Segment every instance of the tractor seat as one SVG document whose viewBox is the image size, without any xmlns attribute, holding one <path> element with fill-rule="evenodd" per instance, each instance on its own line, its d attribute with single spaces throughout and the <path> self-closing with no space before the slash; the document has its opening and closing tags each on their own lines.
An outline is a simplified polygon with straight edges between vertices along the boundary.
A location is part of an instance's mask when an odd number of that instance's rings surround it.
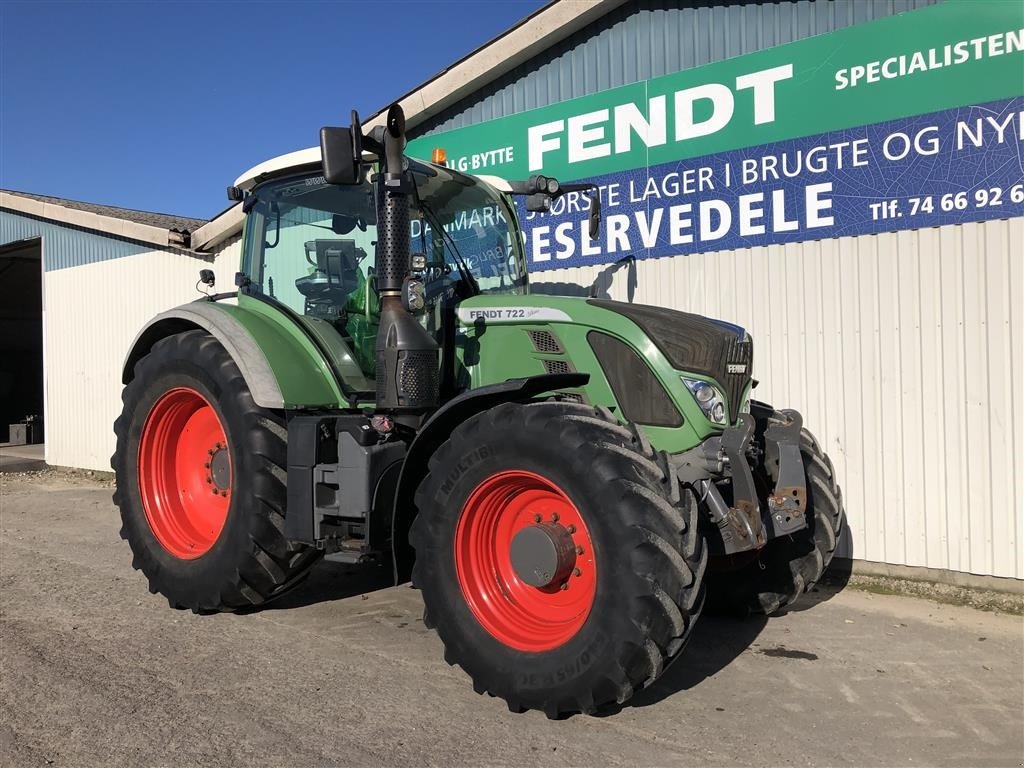
<svg viewBox="0 0 1024 768">
<path fill-rule="evenodd" d="M 350 293 L 358 287 L 358 266 L 357 249 L 354 240 L 340 239 L 318 239 L 304 243 L 307 261 L 316 266 L 311 274 L 299 278 L 294 282 L 298 291 L 309 300 L 319 303 L 327 303 L 341 307 Z"/>
</svg>

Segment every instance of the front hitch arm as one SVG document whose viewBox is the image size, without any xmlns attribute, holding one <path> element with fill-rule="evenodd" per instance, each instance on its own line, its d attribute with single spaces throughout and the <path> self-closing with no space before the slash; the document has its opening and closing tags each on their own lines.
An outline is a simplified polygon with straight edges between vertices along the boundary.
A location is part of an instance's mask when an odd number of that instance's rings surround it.
<svg viewBox="0 0 1024 768">
<path fill-rule="evenodd" d="M 732 494 L 733 498 L 730 515 L 733 519 L 732 528 L 740 534 L 740 549 L 750 549 L 763 546 L 767 541 L 767 535 L 762 522 L 756 487 L 751 469 L 747 460 L 747 450 L 754 432 L 754 419 L 748 414 L 741 414 L 739 425 L 724 431 L 721 440 L 722 447 L 728 460 L 732 478 Z"/>
<path fill-rule="evenodd" d="M 802 416 L 794 410 L 777 411 L 765 432 L 765 441 L 769 456 L 777 451 L 778 469 L 775 489 L 767 498 L 770 523 L 773 530 L 773 537 L 787 535 L 806 527 L 805 513 L 807 501 L 806 480 L 800 448 L 800 438 L 802 426 Z M 785 419 L 781 422 L 778 417 Z"/>
<path fill-rule="evenodd" d="M 769 417 L 764 434 L 764 456 L 753 456 L 752 438 L 755 432 L 755 419 L 749 414 L 741 414 L 739 423 L 690 450 L 670 458 L 679 481 L 695 488 L 710 522 L 719 529 L 724 555 L 761 548 L 771 539 L 791 534 L 806 527 L 807 489 L 800 447 L 802 419 L 796 411 L 778 411 Z M 751 464 L 763 461 L 779 466 L 774 489 L 769 492 L 763 487 L 759 495 Z M 726 500 L 718 483 L 727 479 L 731 492 L 731 505 Z"/>
</svg>

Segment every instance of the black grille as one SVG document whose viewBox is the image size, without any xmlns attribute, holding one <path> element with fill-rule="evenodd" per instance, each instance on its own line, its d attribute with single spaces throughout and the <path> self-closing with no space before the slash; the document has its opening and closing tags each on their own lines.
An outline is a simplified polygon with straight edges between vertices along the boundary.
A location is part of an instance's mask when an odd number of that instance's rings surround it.
<svg viewBox="0 0 1024 768">
<path fill-rule="evenodd" d="M 437 354 L 433 352 L 420 352 L 410 351 L 404 353 L 400 359 L 399 393 L 407 406 L 414 407 L 433 404 L 438 401 L 439 371 L 437 365 Z"/>
<path fill-rule="evenodd" d="M 438 400 L 439 380 L 439 372 L 436 353 L 408 351 L 401 354 L 399 360 L 398 382 L 399 398 L 402 406 L 412 408 L 436 405 Z M 377 402 L 381 402 L 387 397 L 386 378 L 391 372 L 386 371 L 386 356 L 382 351 L 377 358 Z"/>
<path fill-rule="evenodd" d="M 562 360 L 552 360 L 544 359 L 543 363 L 548 374 L 559 374 L 572 373 L 574 370 L 572 366 L 569 362 Z"/>
<path fill-rule="evenodd" d="M 662 385 L 646 362 L 627 344 L 609 335 L 592 330 L 586 337 L 599 362 L 624 417 L 633 422 L 655 426 L 676 427 L 683 425 L 682 417 Z"/>
<path fill-rule="evenodd" d="M 702 316 L 662 308 L 593 299 L 588 303 L 622 314 L 637 324 L 665 356 L 674 368 L 711 377 L 721 386 L 728 400 L 730 422 L 734 422 L 738 416 L 743 392 L 751 380 L 753 353 L 750 337 L 740 337 L 741 328 L 726 326 Z"/>
<path fill-rule="evenodd" d="M 730 422 L 734 422 L 738 416 L 744 391 L 751 380 L 753 357 L 753 343 L 747 336 L 745 341 L 734 336 L 723 352 L 721 357 L 725 360 L 725 374 L 715 372 L 714 377 L 724 388 L 729 402 Z"/>
<path fill-rule="evenodd" d="M 551 332 L 544 330 L 527 331 L 535 348 L 539 352 L 549 354 L 562 354 L 564 351 L 558 340 Z"/>
</svg>

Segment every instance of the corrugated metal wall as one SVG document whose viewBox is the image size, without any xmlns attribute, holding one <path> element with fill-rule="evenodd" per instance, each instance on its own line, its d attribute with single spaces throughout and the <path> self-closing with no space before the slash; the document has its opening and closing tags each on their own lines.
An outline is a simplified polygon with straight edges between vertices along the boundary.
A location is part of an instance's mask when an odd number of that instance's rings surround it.
<svg viewBox="0 0 1024 768">
<path fill-rule="evenodd" d="M 212 265 L 180 252 L 154 250 L 127 257 L 46 273 L 44 288 L 44 328 L 46 408 L 46 459 L 49 464 L 110 471 L 110 457 L 114 450 L 113 421 L 120 412 L 121 367 L 136 333 L 156 314 L 196 298 L 197 269 Z M 219 253 L 213 265 L 219 290 L 230 290 L 239 259 L 239 243 L 237 239 Z M 43 239 L 44 260 L 47 254 L 47 238 Z"/>
<path fill-rule="evenodd" d="M 46 460 L 49 464 L 109 471 L 114 445 L 112 423 L 120 411 L 121 367 L 133 338 L 150 318 L 162 311 L 197 298 L 195 286 L 200 268 L 214 268 L 220 290 L 228 290 L 239 264 L 240 242 L 237 238 L 223 246 L 213 264 L 182 251 L 157 249 L 4 211 L 0 213 L 0 243 L 41 236 L 45 271 L 43 289 Z"/>
<path fill-rule="evenodd" d="M 537 291 L 593 291 L 617 299 L 677 308 L 741 323 L 755 336 L 756 397 L 800 410 L 832 456 L 844 490 L 852 535 L 845 554 L 864 559 L 1024 579 L 1024 472 L 1019 458 L 1024 439 L 1024 407 L 1019 400 L 1024 376 L 1024 313 L 1018 295 L 1024 276 L 1019 244 L 1024 241 L 1024 218 L 1012 220 L 650 260 L 616 268 L 594 267 L 544 272 L 533 276 Z M 180 252 L 152 251 L 46 273 L 44 289 L 47 406 L 47 459 L 51 464 L 107 470 L 114 443 L 111 426 L 120 409 L 120 366 L 137 331 L 155 313 L 193 299 L 198 260 Z M 241 249 L 237 239 L 225 246 L 214 263 L 219 285 L 231 285 Z"/>
<path fill-rule="evenodd" d="M 933 4 L 938 0 L 801 0 L 797 2 L 735 2 L 731 0 L 696 0 L 692 2 L 671 2 L 667 0 L 633 0 L 591 24 L 438 115 L 417 126 L 412 135 L 420 136 L 470 125 L 600 91 L 753 52 L 860 23 Z"/>
<path fill-rule="evenodd" d="M 60 225 L 12 211 L 0 210 L 0 244 L 42 236 L 46 242 L 47 259 L 46 270 L 56 270 L 145 253 L 153 247 L 111 235 L 100 234 L 74 227 Z"/>
<path fill-rule="evenodd" d="M 559 292 L 579 285 L 611 298 L 691 311 L 743 324 L 755 339 L 754 377 L 761 380 L 754 397 L 800 411 L 833 459 L 844 493 L 851 534 L 845 554 L 861 559 L 1024 579 L 1024 468 L 1020 460 L 1024 437 L 1024 311 L 1019 300 L 1024 277 L 1020 243 L 1024 242 L 1024 217 L 1008 220 L 640 261 L 610 274 L 607 266 L 567 269 L 534 274 L 537 291 Z"/>
</svg>

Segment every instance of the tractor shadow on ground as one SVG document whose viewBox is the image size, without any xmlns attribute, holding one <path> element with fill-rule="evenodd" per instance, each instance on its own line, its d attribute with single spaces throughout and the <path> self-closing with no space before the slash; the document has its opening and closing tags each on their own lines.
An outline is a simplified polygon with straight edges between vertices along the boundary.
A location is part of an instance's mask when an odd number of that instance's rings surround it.
<svg viewBox="0 0 1024 768">
<path fill-rule="evenodd" d="M 800 598 L 794 606 L 770 617 L 760 615 L 736 616 L 709 607 L 705 609 L 682 656 L 649 688 L 638 693 L 624 707 L 644 707 L 654 705 L 680 692 L 694 688 L 726 667 L 753 644 L 761 632 L 772 619 L 790 613 L 812 609 L 835 596 L 845 588 L 851 573 L 851 560 L 836 560 L 831 564 L 818 584 Z M 601 714 L 614 714 L 625 708 L 618 707 Z"/>
<path fill-rule="evenodd" d="M 281 597 L 260 608 L 261 611 L 286 610 L 350 598 L 394 586 L 392 568 L 390 563 L 360 565 L 344 564 L 322 560 L 311 568 L 306 578 L 292 590 Z"/>
<path fill-rule="evenodd" d="M 704 614 L 700 618 L 690 641 L 680 657 L 652 686 L 636 694 L 623 706 L 641 708 L 654 705 L 680 692 L 692 689 L 730 664 L 754 642 L 769 621 L 765 616 L 733 617 L 716 614 Z M 618 707 L 602 714 L 614 715 L 624 707 Z"/>
</svg>

